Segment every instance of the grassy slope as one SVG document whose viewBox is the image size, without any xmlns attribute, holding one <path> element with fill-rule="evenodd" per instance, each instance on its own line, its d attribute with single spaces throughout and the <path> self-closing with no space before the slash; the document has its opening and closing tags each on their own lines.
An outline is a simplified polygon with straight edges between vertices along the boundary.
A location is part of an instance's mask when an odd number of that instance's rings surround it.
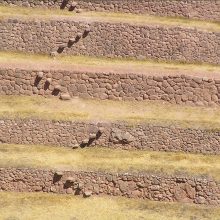
<svg viewBox="0 0 220 220">
<path fill-rule="evenodd" d="M 187 220 L 191 219 L 198 220 L 219 220 L 220 212 L 220 208 L 214 207 L 197 206 L 188 204 L 157 202 L 142 200 L 129 199 L 114 197 L 115 198 L 105 197 L 95 197 L 84 199 L 80 197 L 65 195 L 58 195 L 38 193 L 18 193 L 0 192 L 0 218 L 6 220 L 30 220 L 28 219 L 37 220 L 52 220 L 82 220 L 86 219 L 93 220 L 136 220 L 140 219 L 155 220 Z"/>
<path fill-rule="evenodd" d="M 192 19 L 179 18 L 169 17 L 164 17 L 145 15 L 140 15 L 125 13 L 89 12 L 85 12 L 78 14 L 66 10 L 52 9 L 35 8 L 15 7 L 0 6 L 0 17 L 16 16 L 20 16 L 30 19 L 30 17 L 38 17 L 40 16 L 46 18 L 50 18 L 55 16 L 64 17 L 82 18 L 86 20 L 88 19 L 105 22 L 122 22 L 141 25 L 154 24 L 169 26 L 176 26 L 189 27 L 193 28 L 195 27 L 202 30 L 215 31 L 217 32 L 220 31 L 220 26 L 219 22 L 203 21 Z"/>
<path fill-rule="evenodd" d="M 125 121 L 133 124 L 142 122 L 146 122 L 158 124 L 176 124 L 183 127 L 218 129 L 220 128 L 220 108 L 179 106 L 178 105 L 164 104 L 160 102 L 145 101 L 141 102 L 135 101 L 131 102 L 127 101 L 93 100 L 85 100 L 76 98 L 66 102 L 60 100 L 56 98 L 45 98 L 38 96 L 0 96 L 0 117 L 13 118 L 38 118 L 54 120 L 91 120 L 118 121 L 116 120 Z"/>
<path fill-rule="evenodd" d="M 211 74 L 213 72 L 220 73 L 220 65 L 204 64 L 200 63 L 196 64 L 190 64 L 178 62 L 174 61 L 170 62 L 151 60 L 137 60 L 130 58 L 125 58 L 121 59 L 115 58 L 111 58 L 82 56 L 66 56 L 68 55 L 59 56 L 55 58 L 51 58 L 50 56 L 37 54 L 31 54 L 10 52 L 6 52 L 0 51 L 0 63 L 3 64 L 19 63 L 23 63 L 27 64 L 27 62 L 36 66 L 36 60 L 39 65 L 43 66 L 48 65 L 58 66 L 58 68 L 64 67 L 64 70 L 66 65 L 75 66 L 82 66 L 90 68 L 93 67 L 104 67 L 108 68 L 117 72 L 118 69 L 125 69 L 129 72 L 135 71 L 136 72 L 145 70 L 147 72 L 151 72 L 155 70 L 163 71 L 165 72 L 170 70 L 184 72 L 182 71 L 197 72 L 201 73 L 206 72 Z"/>
<path fill-rule="evenodd" d="M 217 180 L 220 180 L 220 156 L 215 156 L 180 153 L 176 153 L 143 151 L 129 151 L 114 149 L 109 149 L 100 147 L 96 147 L 73 150 L 69 148 L 64 148 L 56 147 L 31 145 L 27 146 L 23 145 L 14 145 L 0 144 L 0 167 L 17 167 L 22 168 L 27 167 L 34 168 L 66 170 L 75 170 L 121 172 L 140 172 L 144 171 L 153 172 L 161 172 L 169 174 L 207 175 L 211 176 Z"/>
</svg>

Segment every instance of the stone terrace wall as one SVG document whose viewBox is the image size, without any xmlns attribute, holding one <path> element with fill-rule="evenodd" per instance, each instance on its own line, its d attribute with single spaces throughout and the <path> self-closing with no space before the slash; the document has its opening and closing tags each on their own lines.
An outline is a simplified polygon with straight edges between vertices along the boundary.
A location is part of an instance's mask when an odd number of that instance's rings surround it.
<svg viewBox="0 0 220 220">
<path fill-rule="evenodd" d="M 84 0 L 76 0 L 77 4 L 76 9 L 81 9 L 91 11 L 103 11 L 118 12 L 141 13 L 145 13 L 153 15 L 166 16 L 174 16 L 190 18 L 215 20 L 220 21 L 220 2 L 217 0 L 208 1 L 204 0 L 186 0 L 182 1 L 178 0 L 119 0 L 90 0 L 92 1 Z M 30 7 L 65 8 L 70 9 L 71 5 L 71 1 L 59 0 L 0 0 L 0 4 L 8 5 L 9 4 Z"/>
<path fill-rule="evenodd" d="M 151 175 L 146 173 L 142 174 L 117 174 L 94 172 L 65 171 L 60 174 L 63 176 L 58 176 L 55 171 L 51 170 L 22 169 L 8 168 L 0 168 L 0 189 L 5 191 L 28 192 L 34 192 L 38 191 L 42 192 L 62 193 L 79 195 L 84 193 L 96 195 L 102 195 L 123 196 L 131 198 L 141 198 L 159 201 L 172 201 L 193 203 L 200 204 L 220 205 L 220 184 L 211 179 L 186 177 L 180 176 L 169 176 Z"/>
<path fill-rule="evenodd" d="M 21 21 L 16 19 L 0 20 L 0 50 L 20 51 L 49 54 L 54 51 L 64 54 L 85 55 L 111 57 L 124 57 L 147 58 L 165 60 L 171 60 L 191 62 L 205 62 L 215 64 L 220 64 L 220 33 L 201 31 L 195 29 L 176 27 L 166 27 L 150 25 L 142 26 L 119 23 L 91 22 L 89 27 L 92 32 L 86 33 L 87 24 L 83 22 L 77 22 L 68 20 L 38 21 Z M 76 41 L 71 42 L 68 40 L 77 38 Z M 81 38 L 78 37 L 82 34 Z"/>
<path fill-rule="evenodd" d="M 199 105 L 211 106 L 212 105 L 220 105 L 220 79 L 204 78 L 185 76 L 184 75 L 168 76 L 150 76 L 139 74 L 125 74 L 103 73 L 81 73 L 73 71 L 43 71 L 14 69 L 0 69 L 0 95 L 31 95 L 35 94 L 49 97 L 53 95 L 58 96 L 63 93 L 69 93 L 71 97 L 76 96 L 83 98 L 111 99 L 114 100 L 160 100 L 176 104 Z M 60 85 L 60 92 L 55 90 L 56 85 Z M 38 78 L 39 73 L 43 74 L 42 78 Z M 49 78 L 50 83 L 46 82 Z"/>
<path fill-rule="evenodd" d="M 181 128 L 177 126 L 168 126 L 156 125 L 145 123 L 133 125 L 121 122 L 110 123 L 110 122 L 101 123 L 95 122 L 72 122 L 26 119 L 0 119 L 0 143 L 29 144 L 35 144 L 61 146 L 72 147 L 89 147 L 97 145 L 105 147 L 127 149 L 138 149 L 160 151 L 177 151 L 208 154 L 220 154 L 220 131 L 205 130 L 199 129 Z"/>
</svg>

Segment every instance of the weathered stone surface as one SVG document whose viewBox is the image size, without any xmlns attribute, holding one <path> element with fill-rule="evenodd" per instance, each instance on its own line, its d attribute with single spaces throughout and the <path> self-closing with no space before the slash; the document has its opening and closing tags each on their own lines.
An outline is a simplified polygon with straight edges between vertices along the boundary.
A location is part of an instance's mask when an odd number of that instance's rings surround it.
<svg viewBox="0 0 220 220">
<path fill-rule="evenodd" d="M 94 195 L 99 195 L 122 196 L 133 198 L 151 199 L 151 200 L 172 202 L 172 201 L 193 203 L 200 204 L 220 205 L 220 183 L 210 179 L 198 177 L 181 176 L 151 173 L 143 173 L 139 174 L 135 173 L 113 173 L 115 174 L 100 172 L 72 171 L 64 171 L 61 179 L 54 181 L 54 170 L 21 169 L 11 168 L 0 168 L 0 190 L 23 192 L 32 192 L 37 191 L 58 193 L 65 194 L 72 194 L 83 195 L 87 197 Z M 66 179 L 68 178 L 76 179 L 74 180 L 79 184 L 66 185 Z M 193 192 L 193 196 L 188 194 L 189 187 Z M 184 179 L 184 183 L 178 181 L 180 179 Z"/>
<path fill-rule="evenodd" d="M 22 51 L 24 52 L 50 54 L 53 50 L 63 54 L 96 56 L 127 58 L 125 57 L 132 57 L 136 58 L 140 56 L 147 58 L 159 60 L 172 60 L 188 62 L 203 62 L 215 64 L 220 64 L 219 36 L 218 32 L 181 27 L 153 25 L 137 25 L 125 23 L 117 23 L 90 21 L 90 27 L 93 31 L 86 37 L 81 37 L 84 32 L 87 24 L 85 21 L 74 21 L 60 18 L 51 20 L 37 22 L 30 19 L 25 21 L 17 19 L 16 23 L 11 19 L 0 20 L 0 40 L 0 50 L 9 51 Z M 59 48 L 59 41 L 68 42 L 73 36 L 78 36 L 74 46 L 69 47 L 64 50 Z M 29 40 L 23 40 L 23 36 Z"/>
<path fill-rule="evenodd" d="M 47 83 L 51 84 L 52 82 L 52 78 L 47 78 L 46 81 Z"/>
<path fill-rule="evenodd" d="M 85 191 L 83 195 L 85 198 L 90 197 L 92 195 L 92 191 Z"/>
<path fill-rule="evenodd" d="M 96 139 L 97 135 L 95 133 L 91 133 L 90 135 L 89 133 L 89 139 Z"/>
<path fill-rule="evenodd" d="M 65 101 L 70 100 L 71 100 L 71 98 L 69 94 L 67 93 L 63 93 L 65 94 L 61 94 L 60 99 Z"/>
<path fill-rule="evenodd" d="M 71 188 L 67 188 L 66 191 L 67 194 L 72 194 L 73 193 L 73 189 Z"/>
<path fill-rule="evenodd" d="M 41 79 L 42 78 L 43 78 L 44 73 L 42 72 L 38 72 L 37 77 Z"/>
<path fill-rule="evenodd" d="M 56 57 L 58 55 L 57 51 L 53 51 L 51 52 L 50 53 L 51 58 L 52 57 Z"/>
<path fill-rule="evenodd" d="M 118 100 L 135 100 L 139 101 L 144 100 L 160 100 L 174 104 L 185 105 L 211 106 L 220 104 L 220 94 L 219 79 L 215 79 L 211 77 L 207 79 L 192 76 L 180 75 L 161 76 L 160 78 L 153 76 L 148 76 L 144 74 L 134 74 L 130 73 L 126 74 L 108 73 L 99 72 L 95 73 L 59 70 L 48 70 L 42 71 L 43 77 L 36 85 L 35 81 L 39 71 L 35 70 L 9 69 L 0 69 L 0 95 L 41 95 L 47 97 L 59 95 L 58 91 L 54 93 L 54 90 L 58 90 L 62 92 L 61 94 L 69 94 L 68 99 L 77 96 L 83 98 L 109 99 Z M 121 85 L 117 85 L 118 81 L 120 81 Z"/>
<path fill-rule="evenodd" d="M 66 181 L 70 183 L 74 183 L 75 182 L 75 178 L 74 178 L 70 176 L 71 177 L 67 177 Z"/>
<path fill-rule="evenodd" d="M 57 176 L 61 176 L 59 177 L 63 176 L 63 172 L 61 171 L 56 171 L 55 174 Z"/>
<path fill-rule="evenodd" d="M 133 140 L 134 142 L 134 138 L 129 132 L 123 131 L 122 130 L 115 128 L 117 129 L 112 129 L 110 140 L 112 142 L 115 144 L 128 144 L 132 142 Z"/>
<path fill-rule="evenodd" d="M 56 90 L 60 91 L 61 90 L 61 86 L 57 84 L 57 85 L 54 86 L 54 90 Z"/>
<path fill-rule="evenodd" d="M 176 0 L 158 0 L 154 1 L 150 0 L 104 0 L 94 0 L 90 1 L 86 0 L 78 0 L 76 1 L 67 1 L 66 8 L 75 7 L 90 11 L 107 11 L 116 12 L 152 14 L 152 15 L 167 16 L 174 16 L 181 17 L 202 19 L 207 20 L 207 19 L 220 21 L 220 3 L 218 0 L 208 1 L 202 1 L 186 0 L 182 1 Z M 59 8 L 63 5 L 63 0 L 0 0 L 0 3 L 5 5 L 9 4 L 22 6 L 29 7 L 36 7 Z"/>
<path fill-rule="evenodd" d="M 105 122 L 100 123 L 69 121 L 55 121 L 31 119 L 2 119 L 0 121 L 0 139 L 4 143 L 27 144 L 35 144 L 60 146 L 64 146 L 72 148 L 81 146 L 82 144 L 91 147 L 96 145 L 105 147 L 127 149 L 142 149 L 160 151 L 170 151 L 174 152 L 178 151 L 185 152 L 190 152 L 208 154 L 220 154 L 220 131 L 216 130 L 203 129 L 183 128 L 177 125 L 155 125 L 148 123 L 142 123 L 131 126 L 124 122 L 113 122 L 115 123 Z M 116 140 L 112 139 L 112 130 L 116 130 L 120 133 L 124 133 L 128 132 L 133 138 L 133 142 L 124 142 L 122 137 L 121 141 L 117 139 Z M 90 141 L 88 137 L 92 130 L 97 130 L 101 127 L 105 128 L 105 132 Z"/>
<path fill-rule="evenodd" d="M 71 4 L 72 7 L 76 7 L 78 3 L 74 1 L 72 1 Z"/>
</svg>

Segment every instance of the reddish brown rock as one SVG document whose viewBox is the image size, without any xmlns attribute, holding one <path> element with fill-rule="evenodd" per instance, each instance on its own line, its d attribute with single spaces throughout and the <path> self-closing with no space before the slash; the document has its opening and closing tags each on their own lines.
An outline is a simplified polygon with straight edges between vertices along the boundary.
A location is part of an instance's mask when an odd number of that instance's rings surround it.
<svg viewBox="0 0 220 220">
<path fill-rule="evenodd" d="M 70 100 L 71 100 L 71 96 L 67 93 L 63 93 L 65 94 L 61 94 L 60 99 L 65 101 Z"/>
</svg>

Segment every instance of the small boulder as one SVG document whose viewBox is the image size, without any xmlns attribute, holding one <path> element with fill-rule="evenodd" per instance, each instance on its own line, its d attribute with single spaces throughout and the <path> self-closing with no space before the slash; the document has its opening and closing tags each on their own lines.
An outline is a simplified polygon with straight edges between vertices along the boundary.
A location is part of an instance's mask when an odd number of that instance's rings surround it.
<svg viewBox="0 0 220 220">
<path fill-rule="evenodd" d="M 42 79 L 44 74 L 43 72 L 38 72 L 37 77 L 40 79 Z"/>
<path fill-rule="evenodd" d="M 67 93 L 62 94 L 60 95 L 60 99 L 65 101 L 70 100 L 71 100 L 71 98 L 69 94 Z"/>
<path fill-rule="evenodd" d="M 80 190 L 84 189 L 83 188 L 83 183 L 78 183 L 78 187 L 76 187 Z"/>
<path fill-rule="evenodd" d="M 105 128 L 103 127 L 99 127 L 98 132 L 100 132 L 102 134 L 104 132 Z"/>
<path fill-rule="evenodd" d="M 88 144 L 89 143 L 89 139 L 84 139 L 82 142 L 82 144 Z"/>
<path fill-rule="evenodd" d="M 76 13 L 82 13 L 84 11 L 81 9 L 76 9 Z"/>
<path fill-rule="evenodd" d="M 57 85 L 54 86 L 54 90 L 56 90 L 60 91 L 61 90 L 61 86 L 57 84 Z"/>
<path fill-rule="evenodd" d="M 66 191 L 67 194 L 72 194 L 73 193 L 73 189 L 71 188 L 67 188 Z"/>
<path fill-rule="evenodd" d="M 91 140 L 92 139 L 96 139 L 97 135 L 95 133 L 91 133 L 90 135 L 89 133 L 89 139 Z"/>
<path fill-rule="evenodd" d="M 59 49 L 64 49 L 66 46 L 66 44 L 61 44 L 60 46 L 59 44 Z"/>
<path fill-rule="evenodd" d="M 6 143 L 7 142 L 6 138 L 2 137 L 1 139 L 0 137 L 0 143 Z"/>
<path fill-rule="evenodd" d="M 201 204 L 205 204 L 206 203 L 206 199 L 202 196 L 200 196 L 196 199 L 196 203 Z"/>
<path fill-rule="evenodd" d="M 52 80 L 52 78 L 47 78 L 46 81 L 48 84 L 51 84 Z"/>
<path fill-rule="evenodd" d="M 82 37 L 82 33 L 77 33 L 76 38 L 79 39 Z"/>
<path fill-rule="evenodd" d="M 79 145 L 75 145 L 71 148 L 74 149 L 78 149 L 79 147 Z"/>
<path fill-rule="evenodd" d="M 92 195 L 92 191 L 85 191 L 83 195 L 86 199 L 87 198 L 91 196 Z"/>
<path fill-rule="evenodd" d="M 111 141 L 116 144 L 128 144 L 134 141 L 136 139 L 128 132 L 123 131 L 117 128 L 114 129 L 113 128 L 111 133 L 110 140 Z"/>
<path fill-rule="evenodd" d="M 50 191 L 51 192 L 55 192 L 53 193 L 57 192 L 57 189 L 55 187 L 51 186 Z"/>
<path fill-rule="evenodd" d="M 55 175 L 60 177 L 63 176 L 63 172 L 61 171 L 57 171 L 56 170 Z"/>
<path fill-rule="evenodd" d="M 75 8 L 76 7 L 78 3 L 74 1 L 71 2 L 71 7 Z"/>
<path fill-rule="evenodd" d="M 90 26 L 86 26 L 85 31 L 85 32 L 87 35 L 90 31 L 91 33 L 91 27 Z"/>
<path fill-rule="evenodd" d="M 70 38 L 69 41 L 70 44 L 73 44 L 74 43 L 76 39 L 74 38 Z"/>
<path fill-rule="evenodd" d="M 56 57 L 58 55 L 57 51 L 52 51 L 50 54 L 51 57 Z"/>
<path fill-rule="evenodd" d="M 75 178 L 71 177 L 67 177 L 66 182 L 73 184 L 75 182 Z"/>
</svg>

